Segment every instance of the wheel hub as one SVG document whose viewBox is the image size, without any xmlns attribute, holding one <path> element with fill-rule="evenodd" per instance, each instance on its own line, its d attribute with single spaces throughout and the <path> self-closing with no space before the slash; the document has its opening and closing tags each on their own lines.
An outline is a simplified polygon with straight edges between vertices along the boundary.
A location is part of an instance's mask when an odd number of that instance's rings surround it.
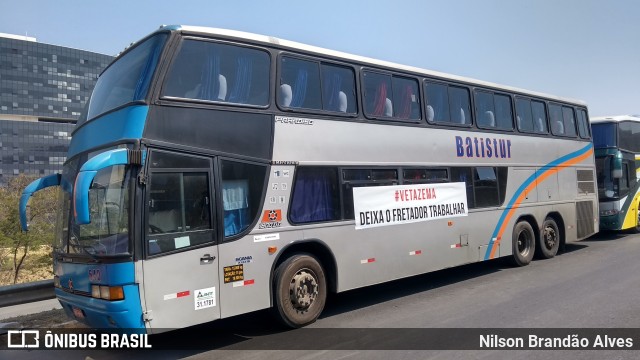
<svg viewBox="0 0 640 360">
<path fill-rule="evenodd" d="M 555 245 L 557 240 L 557 235 L 555 229 L 549 226 L 545 228 L 544 235 L 544 240 L 545 244 L 548 249 L 552 249 Z"/>
<path fill-rule="evenodd" d="M 522 231 L 518 236 L 517 241 L 518 251 L 519 251 L 521 255 L 525 256 L 528 254 L 529 250 L 529 244 L 530 240 L 528 235 L 526 232 Z"/>
<path fill-rule="evenodd" d="M 295 308 L 303 310 L 309 308 L 316 298 L 318 294 L 318 284 L 313 274 L 305 270 L 301 270 L 293 277 L 290 286 L 290 295 L 291 301 Z"/>
</svg>

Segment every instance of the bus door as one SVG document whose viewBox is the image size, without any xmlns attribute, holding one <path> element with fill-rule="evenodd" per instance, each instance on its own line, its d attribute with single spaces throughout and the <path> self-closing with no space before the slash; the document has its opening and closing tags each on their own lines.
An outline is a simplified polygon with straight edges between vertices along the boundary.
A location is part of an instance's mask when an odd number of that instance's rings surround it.
<svg viewBox="0 0 640 360">
<path fill-rule="evenodd" d="M 145 250 L 146 256 L 143 262 L 143 280 L 145 304 L 145 322 L 151 333 L 203 323 L 220 318 L 218 264 L 218 251 L 216 239 L 214 208 L 212 159 L 156 150 L 150 152 L 147 170 L 144 207 L 146 216 L 145 223 Z"/>
</svg>

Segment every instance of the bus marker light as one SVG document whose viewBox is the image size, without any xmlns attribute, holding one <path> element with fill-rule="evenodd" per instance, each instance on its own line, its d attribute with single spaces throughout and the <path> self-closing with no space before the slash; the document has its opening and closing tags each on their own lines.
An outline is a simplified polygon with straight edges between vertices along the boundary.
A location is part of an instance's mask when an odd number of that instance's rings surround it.
<svg viewBox="0 0 640 360">
<path fill-rule="evenodd" d="M 365 264 L 374 262 L 377 260 L 374 258 L 371 258 L 367 259 L 361 260 L 361 264 Z"/>
<path fill-rule="evenodd" d="M 421 255 L 422 253 L 422 251 L 420 250 L 415 250 L 417 251 L 413 251 L 409 252 L 409 255 Z"/>
<path fill-rule="evenodd" d="M 275 253 L 276 253 L 277 249 L 278 248 L 274 246 L 270 246 L 269 248 L 268 246 L 268 253 L 271 255 Z"/>
<path fill-rule="evenodd" d="M 462 246 L 462 245 L 458 243 L 456 244 L 451 245 L 452 250 L 454 248 L 461 248 Z"/>
<path fill-rule="evenodd" d="M 453 226 L 453 221 L 448 221 L 448 225 L 449 227 Z"/>
</svg>

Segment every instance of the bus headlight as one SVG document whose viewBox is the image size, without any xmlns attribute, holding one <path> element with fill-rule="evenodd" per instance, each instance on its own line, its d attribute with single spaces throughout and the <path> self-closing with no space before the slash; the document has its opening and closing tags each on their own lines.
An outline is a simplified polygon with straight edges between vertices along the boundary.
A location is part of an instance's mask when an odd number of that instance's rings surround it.
<svg viewBox="0 0 640 360">
<path fill-rule="evenodd" d="M 600 216 L 610 216 L 615 215 L 619 213 L 619 210 L 615 209 L 609 209 L 605 210 L 600 210 Z"/>
<path fill-rule="evenodd" d="M 91 285 L 91 296 L 94 298 L 102 299 L 111 301 L 122 300 L 124 299 L 124 294 L 122 286 L 109 286 Z"/>
</svg>

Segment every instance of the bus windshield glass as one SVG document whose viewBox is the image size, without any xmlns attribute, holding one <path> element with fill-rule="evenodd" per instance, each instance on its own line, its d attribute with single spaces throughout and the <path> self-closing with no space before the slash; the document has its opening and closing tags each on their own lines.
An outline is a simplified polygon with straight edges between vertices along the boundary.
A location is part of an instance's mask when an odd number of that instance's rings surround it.
<svg viewBox="0 0 640 360">
<path fill-rule="evenodd" d="M 617 143 L 616 139 L 617 125 L 614 123 L 602 123 L 598 124 L 592 124 L 593 139 L 594 147 L 599 148 L 616 147 Z"/>
<path fill-rule="evenodd" d="M 131 255 L 129 236 L 130 172 L 126 166 L 120 165 L 100 170 L 95 177 L 88 194 L 91 223 L 84 225 L 76 225 L 73 218 L 72 203 L 72 197 L 69 186 L 62 186 L 59 198 L 59 205 L 61 210 L 57 223 L 57 237 L 54 248 L 56 252 L 73 254 L 97 258 L 101 256 Z M 79 161 L 75 160 L 66 165 L 63 174 L 63 184 L 71 184 L 77 173 Z"/>
<path fill-rule="evenodd" d="M 151 78 L 156 67 L 160 53 L 167 38 L 167 34 L 158 34 L 148 39 L 129 51 L 109 66 L 98 79 L 89 102 L 87 119 L 91 119 L 110 110 L 134 101 L 144 100 L 148 91 Z"/>
<path fill-rule="evenodd" d="M 613 157 L 609 156 L 605 156 L 603 157 L 597 157 L 595 160 L 597 177 L 598 195 L 600 199 L 615 198 L 619 196 L 619 188 L 618 179 L 614 179 L 612 176 L 612 164 Z"/>
</svg>

